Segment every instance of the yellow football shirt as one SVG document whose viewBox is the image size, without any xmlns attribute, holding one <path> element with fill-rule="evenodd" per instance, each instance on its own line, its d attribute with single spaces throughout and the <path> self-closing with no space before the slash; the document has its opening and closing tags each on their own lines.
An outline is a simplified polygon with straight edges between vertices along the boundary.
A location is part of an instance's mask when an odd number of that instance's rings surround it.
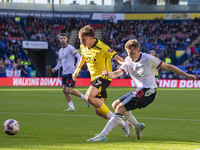
<svg viewBox="0 0 200 150">
<path fill-rule="evenodd" d="M 99 40 L 95 39 L 95 43 L 91 48 L 85 47 L 82 45 L 80 46 L 81 52 L 81 53 L 84 57 L 86 61 L 87 65 L 88 68 L 91 76 L 91 81 L 95 80 L 97 77 L 101 77 L 101 78 L 110 80 L 111 82 L 111 79 L 106 77 L 107 76 L 103 76 L 102 73 L 104 70 L 108 70 L 110 73 L 112 70 L 112 66 L 111 61 L 112 57 L 117 53 L 114 51 L 108 46 Z"/>
</svg>

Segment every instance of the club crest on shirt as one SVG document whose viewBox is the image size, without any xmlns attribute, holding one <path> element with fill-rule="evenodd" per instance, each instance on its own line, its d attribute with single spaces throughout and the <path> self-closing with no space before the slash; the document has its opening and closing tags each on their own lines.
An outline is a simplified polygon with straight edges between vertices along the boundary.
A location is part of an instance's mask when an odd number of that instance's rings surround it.
<svg viewBox="0 0 200 150">
<path fill-rule="evenodd" d="M 141 68 L 137 65 L 136 64 L 135 69 L 136 71 L 140 71 Z"/>
<path fill-rule="evenodd" d="M 108 49 L 108 52 L 112 53 L 114 50 L 112 49 Z"/>
</svg>

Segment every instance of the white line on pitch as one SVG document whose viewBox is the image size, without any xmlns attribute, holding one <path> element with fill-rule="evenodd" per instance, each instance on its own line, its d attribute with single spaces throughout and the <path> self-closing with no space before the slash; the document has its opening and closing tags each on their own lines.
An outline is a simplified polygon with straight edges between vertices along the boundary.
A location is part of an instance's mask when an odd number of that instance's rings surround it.
<svg viewBox="0 0 200 150">
<path fill-rule="evenodd" d="M 80 117 L 78 116 L 93 117 L 97 117 L 97 115 L 81 115 L 65 114 L 56 114 L 40 113 L 27 113 L 11 112 L 0 112 L 0 114 L 8 114 L 23 115 L 37 115 L 52 116 L 75 116 Z M 157 120 L 165 120 L 180 121 L 189 121 L 196 122 L 200 122 L 200 120 L 198 119 L 185 119 L 169 118 L 157 118 L 141 117 L 137 117 L 138 119 L 142 119 Z"/>
</svg>

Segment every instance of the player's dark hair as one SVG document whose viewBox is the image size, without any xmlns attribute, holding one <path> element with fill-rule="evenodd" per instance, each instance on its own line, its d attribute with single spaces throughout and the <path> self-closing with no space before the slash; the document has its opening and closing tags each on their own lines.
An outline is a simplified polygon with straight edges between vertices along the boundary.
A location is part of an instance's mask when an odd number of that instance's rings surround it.
<svg viewBox="0 0 200 150">
<path fill-rule="evenodd" d="M 94 29 L 89 25 L 85 25 L 87 26 L 82 27 L 79 32 L 79 37 L 84 36 L 90 36 L 94 37 Z"/>
<path fill-rule="evenodd" d="M 63 36 L 64 36 L 68 38 L 68 37 L 66 33 L 60 33 L 60 36 L 58 37 Z"/>
<path fill-rule="evenodd" d="M 131 48 L 135 49 L 139 49 L 139 42 L 135 39 L 127 41 L 125 45 L 125 49 L 133 49 Z"/>
</svg>

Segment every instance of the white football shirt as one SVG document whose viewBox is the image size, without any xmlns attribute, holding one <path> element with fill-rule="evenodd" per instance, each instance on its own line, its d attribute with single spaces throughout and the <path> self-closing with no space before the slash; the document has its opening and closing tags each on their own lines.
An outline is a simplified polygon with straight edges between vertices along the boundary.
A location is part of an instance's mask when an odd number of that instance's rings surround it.
<svg viewBox="0 0 200 150">
<path fill-rule="evenodd" d="M 124 64 L 119 68 L 123 70 L 121 71 L 127 72 L 129 73 L 132 79 L 136 82 L 137 90 L 139 89 L 146 88 L 157 88 L 157 85 L 155 81 L 155 70 L 156 66 L 158 69 L 162 63 L 162 61 L 151 55 L 144 53 L 140 53 L 140 58 L 136 61 L 133 62 L 128 55 L 128 57 L 126 57 Z"/>
<path fill-rule="evenodd" d="M 73 74 L 75 69 L 74 68 L 74 61 L 76 60 L 74 60 L 76 56 L 77 60 L 76 65 L 78 65 L 80 60 L 80 56 L 76 49 L 72 46 L 68 44 L 67 45 L 67 46 L 63 48 L 64 47 L 60 48 L 59 53 L 59 60 L 55 68 L 57 71 L 62 65 L 63 72 L 62 70 L 62 75 L 71 74 Z"/>
</svg>

